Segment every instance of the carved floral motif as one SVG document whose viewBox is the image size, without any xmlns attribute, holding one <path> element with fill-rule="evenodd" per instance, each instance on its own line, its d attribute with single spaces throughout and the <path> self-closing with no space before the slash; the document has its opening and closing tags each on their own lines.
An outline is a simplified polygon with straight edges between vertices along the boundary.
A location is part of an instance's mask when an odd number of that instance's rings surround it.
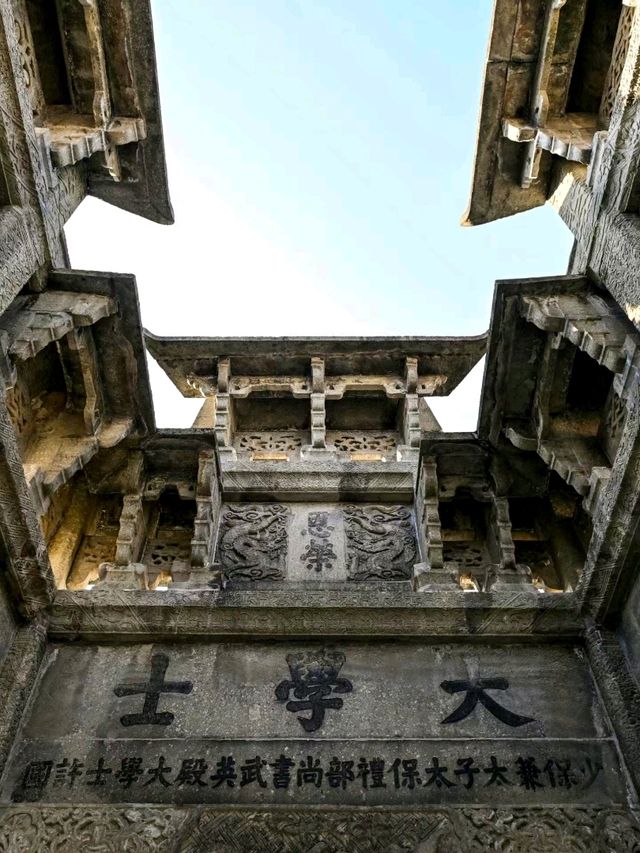
<svg viewBox="0 0 640 853">
<path fill-rule="evenodd" d="M 264 432 L 249 432 L 236 435 L 235 444 L 237 449 L 241 451 L 259 452 L 264 451 L 283 452 L 294 451 L 300 449 L 302 445 L 302 434 L 295 432 L 268 431 Z"/>
<path fill-rule="evenodd" d="M 283 578 L 287 551 L 287 533 L 286 524 L 289 510 L 284 506 L 279 504 L 262 504 L 258 505 L 230 505 L 224 511 L 218 548 L 220 561 L 223 569 L 229 578 L 252 580 L 279 580 Z"/>
<path fill-rule="evenodd" d="M 397 445 L 397 435 L 392 432 L 362 431 L 343 431 L 341 432 L 328 432 L 327 437 L 327 443 L 335 446 L 339 451 L 354 452 L 360 451 L 383 452 L 394 452 Z"/>
<path fill-rule="evenodd" d="M 415 534 L 410 510 L 403 506 L 350 506 L 345 508 L 344 514 L 347 543 L 347 558 L 349 579 L 355 581 L 378 580 L 405 580 L 410 578 L 416 557 Z"/>
<path fill-rule="evenodd" d="M 389 809 L 292 809 L 262 810 L 205 808 L 187 809 L 137 806 L 31 807 L 8 807 L 0 812 L 0 853 L 30 853 L 34 851 L 64 853 L 192 853 L 301 853 L 466 853 L 485 853 L 489 850 L 520 853 L 633 853 L 640 844 L 640 827 L 630 810 L 611 808 L 583 808 L 501 809 L 477 808 L 405 810 Z"/>
</svg>

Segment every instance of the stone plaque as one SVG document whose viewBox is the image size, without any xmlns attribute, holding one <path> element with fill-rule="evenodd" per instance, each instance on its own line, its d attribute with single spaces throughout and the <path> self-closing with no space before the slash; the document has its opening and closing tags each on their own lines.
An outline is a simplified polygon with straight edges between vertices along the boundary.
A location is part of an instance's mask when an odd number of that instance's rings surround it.
<svg viewBox="0 0 640 853">
<path fill-rule="evenodd" d="M 265 504 L 226 504 L 223 510 L 217 553 L 223 570 L 233 583 L 262 582 L 312 583 L 353 582 L 409 581 L 418 558 L 413 509 L 404 505 L 348 505 L 317 503 Z"/>
<path fill-rule="evenodd" d="M 312 644 L 228 644 L 51 647 L 36 697 L 13 752 L 2 786 L 2 802 L 113 802 L 261 804 L 481 805 L 608 805 L 626 803 L 625 782 L 613 739 L 580 649 L 560 647 L 344 643 L 325 648 Z"/>
</svg>

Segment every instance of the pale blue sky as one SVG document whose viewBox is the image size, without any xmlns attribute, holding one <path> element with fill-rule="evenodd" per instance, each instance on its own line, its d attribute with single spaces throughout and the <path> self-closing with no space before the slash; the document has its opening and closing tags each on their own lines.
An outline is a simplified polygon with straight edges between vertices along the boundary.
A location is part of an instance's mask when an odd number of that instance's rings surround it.
<svg viewBox="0 0 640 853">
<path fill-rule="evenodd" d="M 269 334 L 478 334 L 487 328 L 494 279 L 565 273 L 572 236 L 549 207 L 474 229 L 458 226 L 468 200 L 482 75 L 492 0 L 464 0 L 443 4 L 425 0 L 152 0 L 169 178 L 177 224 L 168 228 L 148 223 L 89 199 L 71 219 L 67 231 L 73 266 L 133 273 L 138 277 L 144 325 L 157 334 L 242 335 Z M 187 425 L 194 407 L 182 407 L 156 369 L 151 370 L 160 425 Z"/>
</svg>

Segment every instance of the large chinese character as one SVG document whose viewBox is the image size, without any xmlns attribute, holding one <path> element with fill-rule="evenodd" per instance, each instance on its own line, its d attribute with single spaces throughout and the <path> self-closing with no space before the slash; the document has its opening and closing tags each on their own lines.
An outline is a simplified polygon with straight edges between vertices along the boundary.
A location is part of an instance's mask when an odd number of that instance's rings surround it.
<svg viewBox="0 0 640 853">
<path fill-rule="evenodd" d="M 295 712 L 311 710 L 311 718 L 297 717 L 305 732 L 317 731 L 322 725 L 326 709 L 340 710 L 343 706 L 343 698 L 331 697 L 331 693 L 345 694 L 354 690 L 350 680 L 337 677 L 346 659 L 344 653 L 324 651 L 319 653 L 310 652 L 287 655 L 286 659 L 291 675 L 291 680 L 284 680 L 277 685 L 274 693 L 279 701 L 287 701 L 292 690 L 296 701 L 288 701 L 286 707 L 288 711 Z"/>
<path fill-rule="evenodd" d="M 487 694 L 485 690 L 507 690 L 509 686 L 508 679 L 497 677 L 496 678 L 480 679 L 473 681 L 461 680 L 443 681 L 439 686 L 445 691 L 450 694 L 465 692 L 466 696 L 462 702 L 441 724 L 449 724 L 458 722 L 469 716 L 479 702 L 492 714 L 502 722 L 512 727 L 517 727 L 535 721 L 535 719 L 517 714 L 498 704 L 492 697 Z"/>
<path fill-rule="evenodd" d="M 320 572 L 324 569 L 331 569 L 337 557 L 330 539 L 331 533 L 334 529 L 334 525 L 329 525 L 329 513 L 324 511 L 308 513 L 308 528 L 311 538 L 299 560 L 307 564 L 307 568 Z"/>
<path fill-rule="evenodd" d="M 170 712 L 156 712 L 161 693 L 172 693 L 189 694 L 193 688 L 192 682 L 188 681 L 176 682 L 165 682 L 164 678 L 169 664 L 169 658 L 163 654 L 154 654 L 151 659 L 151 672 L 149 681 L 145 683 L 121 684 L 114 688 L 115 695 L 119 697 L 131 696 L 141 694 L 145 695 L 142 713 L 124 715 L 120 719 L 123 726 L 141 725 L 145 724 L 166 726 L 172 723 L 174 719 L 174 714 Z"/>
</svg>

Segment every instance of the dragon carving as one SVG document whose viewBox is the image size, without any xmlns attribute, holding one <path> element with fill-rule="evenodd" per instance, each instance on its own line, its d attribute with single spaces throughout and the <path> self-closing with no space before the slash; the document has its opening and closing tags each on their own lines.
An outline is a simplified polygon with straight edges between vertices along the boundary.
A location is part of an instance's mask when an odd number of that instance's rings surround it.
<svg viewBox="0 0 640 853">
<path fill-rule="evenodd" d="M 287 508 L 279 504 L 262 504 L 258 505 L 232 505 L 226 508 L 223 518 L 217 556 L 224 572 L 230 579 L 259 580 L 282 580 L 284 576 L 284 569 L 287 551 L 287 532 L 286 525 L 288 513 Z"/>
<path fill-rule="evenodd" d="M 411 577 L 412 567 L 416 557 L 416 546 L 414 529 L 410 510 L 403 506 L 350 506 L 345 508 L 345 525 L 346 529 L 349 579 L 355 581 L 378 580 L 406 580 Z"/>
</svg>

